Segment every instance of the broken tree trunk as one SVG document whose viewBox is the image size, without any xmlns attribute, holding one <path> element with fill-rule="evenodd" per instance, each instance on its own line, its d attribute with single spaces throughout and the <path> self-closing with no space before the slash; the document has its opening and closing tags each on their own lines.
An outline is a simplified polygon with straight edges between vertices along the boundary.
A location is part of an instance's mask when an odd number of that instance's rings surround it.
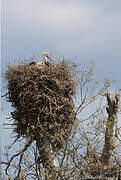
<svg viewBox="0 0 121 180">
<path fill-rule="evenodd" d="M 106 124 L 105 141 L 104 146 L 102 152 L 101 159 L 101 163 L 102 167 L 107 166 L 109 165 L 109 161 L 111 156 L 112 151 L 115 147 L 114 142 L 114 129 L 116 122 L 116 117 L 118 109 L 118 104 L 120 97 L 119 95 L 115 95 L 115 96 L 116 97 L 112 98 L 109 93 L 106 94 L 108 105 L 108 107 L 106 108 L 108 115 L 107 121 Z"/>
</svg>

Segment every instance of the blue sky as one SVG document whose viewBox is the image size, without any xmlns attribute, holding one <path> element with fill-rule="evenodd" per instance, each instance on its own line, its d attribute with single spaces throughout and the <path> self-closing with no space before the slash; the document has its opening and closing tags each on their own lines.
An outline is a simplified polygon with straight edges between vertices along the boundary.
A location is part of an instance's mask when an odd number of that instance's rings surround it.
<svg viewBox="0 0 121 180">
<path fill-rule="evenodd" d="M 114 88 L 121 84 L 121 1 L 119 0 L 114 1 L 114 0 L 71 0 L 18 0 L 2 0 L 2 69 L 3 72 L 6 68 L 6 64 L 10 63 L 12 64 L 18 58 L 24 59 L 33 56 L 34 53 L 41 55 L 45 50 L 48 54 L 52 53 L 53 57 L 74 59 L 77 62 L 83 62 L 87 64 L 91 61 L 95 61 L 95 77 L 101 84 L 105 78 L 109 78 L 111 80 L 117 79 L 117 83 Z M 7 120 L 4 119 L 8 116 L 10 111 L 10 105 L 3 100 L 3 106 L 4 106 L 2 122 Z M 8 136 L 9 131 L 4 130 L 3 132 L 4 140 L 3 144 L 5 144 L 5 141 L 9 141 Z"/>
</svg>

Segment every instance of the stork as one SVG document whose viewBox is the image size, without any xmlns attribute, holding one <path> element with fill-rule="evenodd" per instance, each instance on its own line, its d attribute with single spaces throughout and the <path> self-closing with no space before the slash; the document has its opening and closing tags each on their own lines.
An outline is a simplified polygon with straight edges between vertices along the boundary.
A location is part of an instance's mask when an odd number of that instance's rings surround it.
<svg viewBox="0 0 121 180">
<path fill-rule="evenodd" d="M 49 65 L 48 59 L 53 62 L 55 61 L 49 56 L 48 55 L 46 52 L 44 54 L 43 52 L 44 61 L 36 62 L 32 62 L 28 64 L 31 65 L 39 65 L 37 66 Z"/>
</svg>

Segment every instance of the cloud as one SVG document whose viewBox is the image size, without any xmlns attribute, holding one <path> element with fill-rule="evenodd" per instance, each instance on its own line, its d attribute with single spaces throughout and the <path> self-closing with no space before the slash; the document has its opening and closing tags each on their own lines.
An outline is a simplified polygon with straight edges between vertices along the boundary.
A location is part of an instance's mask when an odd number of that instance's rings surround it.
<svg viewBox="0 0 121 180">
<path fill-rule="evenodd" d="M 7 3 L 8 9 L 6 13 L 7 18 L 8 22 L 8 27 L 14 28 L 13 29 L 13 30 L 21 26 L 25 26 L 20 28 L 31 27 L 32 29 L 36 28 L 40 28 L 40 30 L 47 28 L 48 32 L 50 30 L 66 30 L 71 31 L 75 30 L 75 27 L 80 27 L 84 28 L 89 26 L 91 21 L 97 14 L 97 13 L 96 9 L 91 9 L 87 6 L 81 6 L 80 4 L 76 3 L 64 3 L 60 1 L 31 1 L 33 0 L 28 1 L 24 1 L 22 0 L 16 3 L 16 2 L 17 1 L 13 0 L 12 1 Z"/>
<path fill-rule="evenodd" d="M 110 39 L 110 36 L 114 37 L 118 39 L 121 29 L 120 21 L 121 17 L 121 13 L 114 16 L 114 12 L 110 15 L 108 15 L 110 8 L 107 3 L 102 2 L 99 7 L 97 3 L 91 3 L 95 6 L 92 6 L 87 0 L 86 3 L 81 3 L 73 1 L 54 1 L 56 0 L 48 1 L 50 0 L 44 1 L 25 0 L 17 1 L 13 0 L 11 1 L 7 1 L 6 8 L 6 30 L 8 34 L 8 39 L 11 35 L 16 37 L 13 39 L 18 39 L 18 35 L 22 39 L 28 38 L 32 37 L 36 39 L 41 37 L 43 41 L 44 40 L 50 39 L 52 43 L 55 40 L 57 45 L 58 40 L 63 40 L 75 42 L 79 43 L 81 39 L 85 47 L 87 44 L 93 43 L 91 41 L 98 43 L 98 41 L 102 42 L 101 41 Z M 104 17 L 104 13 L 108 13 L 105 15 Z M 115 9 L 114 10 L 116 13 Z"/>
</svg>

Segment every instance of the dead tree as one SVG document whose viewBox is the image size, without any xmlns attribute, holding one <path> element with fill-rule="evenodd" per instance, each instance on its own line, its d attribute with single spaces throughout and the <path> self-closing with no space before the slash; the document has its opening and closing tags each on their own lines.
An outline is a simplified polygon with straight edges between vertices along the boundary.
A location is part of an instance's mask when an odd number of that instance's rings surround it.
<svg viewBox="0 0 121 180">
<path fill-rule="evenodd" d="M 108 114 L 108 116 L 107 120 L 106 125 L 105 140 L 103 150 L 102 149 L 101 162 L 102 166 L 107 166 L 109 165 L 109 161 L 112 153 L 112 151 L 114 148 L 114 128 L 116 124 L 116 120 L 118 109 L 118 104 L 120 97 L 119 95 L 115 95 L 114 99 L 108 92 L 106 95 L 107 98 L 108 106 L 106 109 Z"/>
</svg>

